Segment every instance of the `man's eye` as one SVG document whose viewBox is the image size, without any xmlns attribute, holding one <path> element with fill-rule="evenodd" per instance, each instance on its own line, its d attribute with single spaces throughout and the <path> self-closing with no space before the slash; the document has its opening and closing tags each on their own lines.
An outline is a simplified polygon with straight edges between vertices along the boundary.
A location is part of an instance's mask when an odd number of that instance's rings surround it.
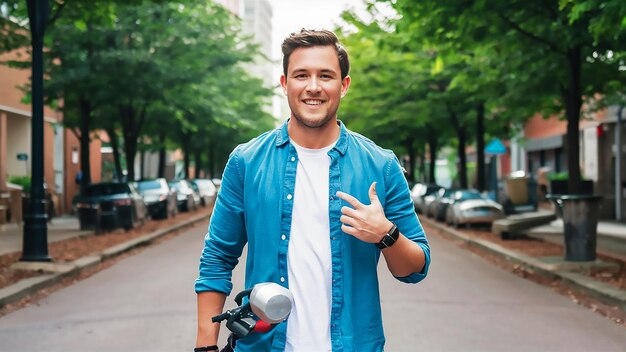
<svg viewBox="0 0 626 352">
<path fill-rule="evenodd" d="M 333 76 L 324 74 L 320 76 L 320 78 L 327 79 L 332 79 L 332 77 Z"/>
<path fill-rule="evenodd" d="M 306 78 L 306 75 L 304 74 L 298 74 L 293 77 L 295 78 Z"/>
</svg>

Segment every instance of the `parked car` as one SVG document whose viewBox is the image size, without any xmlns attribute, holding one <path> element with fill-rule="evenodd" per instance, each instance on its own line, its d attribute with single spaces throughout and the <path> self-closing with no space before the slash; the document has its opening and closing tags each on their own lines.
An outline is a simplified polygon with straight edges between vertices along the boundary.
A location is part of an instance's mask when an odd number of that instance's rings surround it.
<svg viewBox="0 0 626 352">
<path fill-rule="evenodd" d="M 448 207 L 452 202 L 452 196 L 457 189 L 451 188 L 441 188 L 435 193 L 435 197 L 432 201 L 428 206 L 426 215 L 434 218 L 437 220 L 444 221 L 446 216 L 446 212 Z"/>
<path fill-rule="evenodd" d="M 498 203 L 488 198 L 475 190 L 459 190 L 454 193 L 453 198 L 453 204 L 448 207 L 446 215 L 446 222 L 456 227 L 462 224 L 483 223 L 490 224 L 495 220 L 502 218 L 505 216 L 503 207 Z"/>
<path fill-rule="evenodd" d="M 169 186 L 166 180 L 161 178 L 150 180 L 141 180 L 136 182 L 136 188 L 142 196 L 151 217 L 155 219 L 159 218 L 164 219 L 175 216 L 178 212 L 177 199 L 177 192 Z"/>
<path fill-rule="evenodd" d="M 217 194 L 217 188 L 211 180 L 207 179 L 193 179 L 195 180 L 190 180 L 190 182 L 195 191 L 199 194 L 200 198 L 200 204 L 204 207 L 213 205 L 215 201 Z"/>
<path fill-rule="evenodd" d="M 98 232 L 101 230 L 110 230 L 121 227 L 125 229 L 131 229 L 137 224 L 143 224 L 146 218 L 147 210 L 142 197 L 131 184 L 126 183 L 108 182 L 103 182 L 89 185 L 84 189 L 84 193 L 80 195 L 77 201 L 77 213 L 81 229 L 93 229 Z"/>
<path fill-rule="evenodd" d="M 416 183 L 412 188 L 410 193 L 417 213 L 425 213 L 428 205 L 435 198 L 434 195 L 442 187 L 436 184 L 428 183 Z"/>
<path fill-rule="evenodd" d="M 179 211 L 189 211 L 196 210 L 199 203 L 199 197 L 187 180 L 173 180 L 168 182 L 169 186 L 174 189 L 177 193 L 177 203 Z"/>
</svg>

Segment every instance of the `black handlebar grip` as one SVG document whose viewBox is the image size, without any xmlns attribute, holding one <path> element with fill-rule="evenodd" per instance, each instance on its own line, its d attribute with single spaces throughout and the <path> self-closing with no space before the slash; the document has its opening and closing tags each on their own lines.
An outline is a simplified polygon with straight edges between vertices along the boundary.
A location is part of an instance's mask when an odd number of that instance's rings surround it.
<svg viewBox="0 0 626 352">
<path fill-rule="evenodd" d="M 212 322 L 215 323 L 220 322 L 224 320 L 229 318 L 230 314 L 231 313 L 227 312 L 216 316 L 212 317 Z"/>
</svg>

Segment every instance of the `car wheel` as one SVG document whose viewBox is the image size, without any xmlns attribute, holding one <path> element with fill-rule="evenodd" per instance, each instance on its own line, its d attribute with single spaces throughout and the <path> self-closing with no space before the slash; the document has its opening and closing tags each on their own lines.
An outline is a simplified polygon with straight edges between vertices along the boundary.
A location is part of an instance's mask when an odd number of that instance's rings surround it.
<svg viewBox="0 0 626 352">
<path fill-rule="evenodd" d="M 127 230 L 132 230 L 133 228 L 133 223 L 132 219 L 130 220 L 129 220 L 123 225 L 123 229 L 129 231 Z"/>
</svg>

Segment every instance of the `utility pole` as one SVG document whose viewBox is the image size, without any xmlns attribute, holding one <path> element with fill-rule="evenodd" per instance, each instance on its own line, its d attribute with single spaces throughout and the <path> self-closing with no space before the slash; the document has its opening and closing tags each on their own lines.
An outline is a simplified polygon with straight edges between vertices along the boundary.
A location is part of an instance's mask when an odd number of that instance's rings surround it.
<svg viewBox="0 0 626 352">
<path fill-rule="evenodd" d="M 622 120 L 622 115 L 624 110 L 624 106 L 620 106 L 619 110 L 617 114 L 617 118 L 615 130 L 615 198 L 615 208 L 616 214 L 615 216 L 617 221 L 622 221 L 622 199 L 623 195 L 622 182 L 621 168 L 622 164 L 622 144 L 621 140 Z"/>
<path fill-rule="evenodd" d="M 32 166 L 30 203 L 24 218 L 25 222 L 23 233 L 23 249 L 21 261 L 52 261 L 48 254 L 47 231 L 47 215 L 45 210 L 44 189 L 43 185 L 44 179 L 44 154 L 43 71 L 43 42 L 45 30 L 48 19 L 48 0 L 27 0 L 28 13 L 29 17 L 32 48 L 32 73 L 31 77 L 32 95 L 32 139 L 31 144 Z"/>
</svg>

